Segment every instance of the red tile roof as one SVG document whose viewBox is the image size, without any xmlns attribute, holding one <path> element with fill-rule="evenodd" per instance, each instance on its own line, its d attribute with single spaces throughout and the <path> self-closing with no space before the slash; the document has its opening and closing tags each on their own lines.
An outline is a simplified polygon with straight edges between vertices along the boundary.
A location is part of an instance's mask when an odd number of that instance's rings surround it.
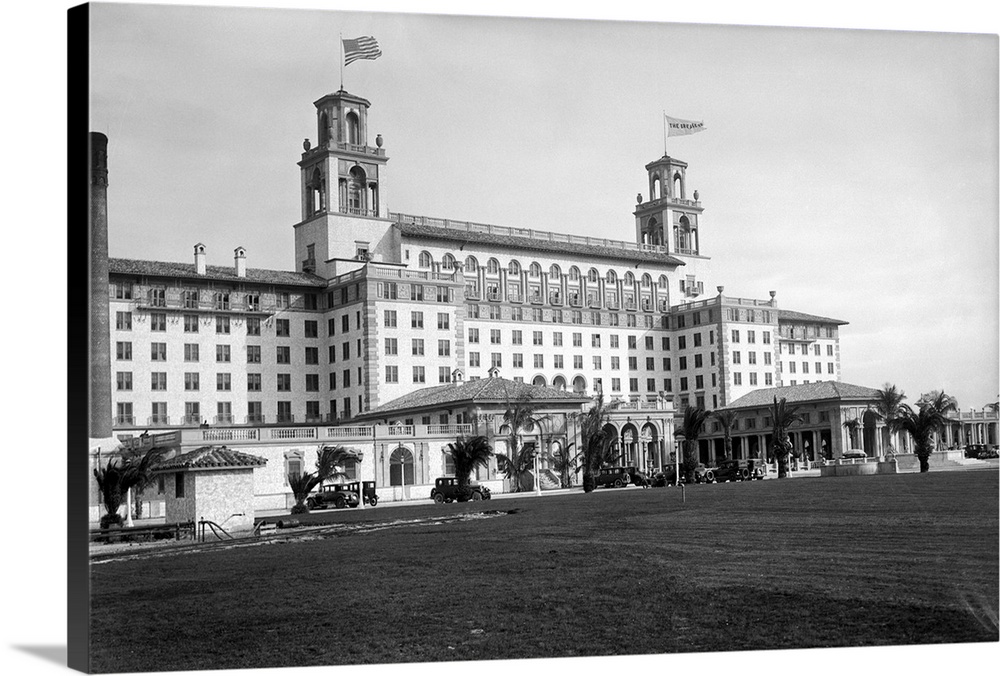
<svg viewBox="0 0 1000 676">
<path fill-rule="evenodd" d="M 208 265 L 204 275 L 197 274 L 194 263 L 182 263 L 115 258 L 109 258 L 109 273 L 159 277 L 177 277 L 204 280 L 208 279 L 216 281 L 244 282 L 281 285 L 319 287 L 326 287 L 326 280 L 316 275 L 307 273 L 251 268 L 246 268 L 246 277 L 236 276 L 235 267 Z"/>
<path fill-rule="evenodd" d="M 226 448 L 206 446 L 156 463 L 153 467 L 153 471 L 161 471 L 189 469 L 254 467 L 266 465 L 266 459 Z"/>
<path fill-rule="evenodd" d="M 790 310 L 778 309 L 778 319 L 779 323 L 783 321 L 786 322 L 805 322 L 827 324 L 845 325 L 850 323 L 846 321 L 819 316 Z"/>
<path fill-rule="evenodd" d="M 872 388 L 834 381 L 822 381 L 807 384 L 759 389 L 751 392 L 737 399 L 724 408 L 730 409 L 739 408 L 759 408 L 772 405 L 775 396 L 778 400 L 785 398 L 788 404 L 793 404 L 811 401 L 852 399 L 873 400 L 877 394 L 877 390 Z"/>
</svg>

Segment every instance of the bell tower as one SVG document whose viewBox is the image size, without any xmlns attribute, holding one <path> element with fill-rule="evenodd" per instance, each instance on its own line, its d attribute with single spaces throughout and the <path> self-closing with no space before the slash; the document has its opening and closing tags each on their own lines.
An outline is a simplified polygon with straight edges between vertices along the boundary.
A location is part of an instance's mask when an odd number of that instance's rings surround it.
<svg viewBox="0 0 1000 676">
<path fill-rule="evenodd" d="M 378 243 L 382 241 L 388 228 L 388 212 L 382 199 L 387 159 L 380 134 L 376 136 L 374 146 L 368 145 L 368 113 L 371 103 L 342 89 L 316 100 L 317 145 L 313 146 L 308 137 L 304 142 L 300 162 L 301 220 L 296 226 L 296 269 L 330 277 L 340 273 L 337 268 L 350 268 L 343 261 L 380 259 Z"/>
<path fill-rule="evenodd" d="M 663 251 L 684 261 L 684 277 L 681 281 L 681 289 L 687 297 L 699 295 L 704 287 L 698 278 L 707 272 L 707 257 L 701 254 L 699 232 L 703 209 L 697 190 L 689 195 L 686 175 L 688 164 L 684 161 L 665 155 L 646 165 L 648 180 L 648 197 L 638 194 L 634 214 L 636 221 L 636 239 L 639 244 Z"/>
</svg>

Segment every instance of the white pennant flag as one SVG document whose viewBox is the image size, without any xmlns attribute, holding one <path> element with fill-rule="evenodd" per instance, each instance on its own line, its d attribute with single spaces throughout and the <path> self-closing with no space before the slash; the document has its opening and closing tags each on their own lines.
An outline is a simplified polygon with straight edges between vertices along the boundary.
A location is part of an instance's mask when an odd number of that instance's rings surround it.
<svg viewBox="0 0 1000 676">
<path fill-rule="evenodd" d="M 667 136 L 676 136 L 692 134 L 706 130 L 703 121 L 694 121 L 675 118 L 665 115 L 665 119 L 668 131 Z"/>
</svg>

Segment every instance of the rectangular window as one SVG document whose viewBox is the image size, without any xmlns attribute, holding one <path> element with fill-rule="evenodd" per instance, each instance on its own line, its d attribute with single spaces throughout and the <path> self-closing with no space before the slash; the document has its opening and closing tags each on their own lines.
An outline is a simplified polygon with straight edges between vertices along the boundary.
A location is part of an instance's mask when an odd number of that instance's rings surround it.
<svg viewBox="0 0 1000 676">
<path fill-rule="evenodd" d="M 261 363 L 261 346 L 257 345 L 246 345 L 247 362 L 248 364 L 253 363 Z"/>
<path fill-rule="evenodd" d="M 628 359 L 628 367 L 630 371 L 634 371 L 638 369 L 637 362 L 637 357 L 631 355 Z"/>
<path fill-rule="evenodd" d="M 199 333 L 199 317 L 196 315 L 189 315 L 187 314 L 183 316 L 184 328 L 184 333 Z"/>
<path fill-rule="evenodd" d="M 319 352 L 317 347 L 306 347 L 304 354 L 305 364 L 312 365 L 318 365 L 319 361 L 319 357 L 318 356 Z"/>
<path fill-rule="evenodd" d="M 387 365 L 385 371 L 385 383 L 399 383 L 398 366 L 392 365 Z"/>
<path fill-rule="evenodd" d="M 703 365 L 703 354 L 696 354 L 694 357 L 694 368 L 701 368 Z"/>
<path fill-rule="evenodd" d="M 200 388 L 200 374 L 196 372 L 186 372 L 184 375 L 184 387 L 185 391 L 198 391 Z"/>
<path fill-rule="evenodd" d="M 688 378 L 686 377 L 682 377 L 678 380 L 680 380 L 680 390 L 685 392 L 688 388 Z"/>
<path fill-rule="evenodd" d="M 770 344 L 771 342 L 771 333 L 768 331 L 764 331 L 762 334 L 763 343 L 766 344 Z"/>
<path fill-rule="evenodd" d="M 512 362 L 513 368 L 523 368 L 523 354 L 519 353 L 514 353 L 512 356 Z"/>
<path fill-rule="evenodd" d="M 830 374 L 834 374 L 835 370 L 834 369 L 834 363 L 831 362 L 827 364 L 827 372 Z"/>
<path fill-rule="evenodd" d="M 276 336 L 281 337 L 290 337 L 290 320 L 286 319 L 276 319 L 275 324 Z"/>
<path fill-rule="evenodd" d="M 543 345 L 543 333 L 540 331 L 533 331 L 533 345 L 539 346 Z"/>
<path fill-rule="evenodd" d="M 290 346 L 276 346 L 276 363 L 281 364 L 291 364 L 290 353 Z"/>
<path fill-rule="evenodd" d="M 424 343 L 423 339 L 411 339 L 411 352 L 413 356 L 422 356 L 425 354 L 424 349 Z"/>
<path fill-rule="evenodd" d="M 164 313 L 150 312 L 150 330 L 156 332 L 166 332 L 166 314 Z"/>
<path fill-rule="evenodd" d="M 468 360 L 470 368 L 475 367 L 480 367 L 480 354 L 477 352 L 470 352 L 469 355 L 469 360 Z"/>
<path fill-rule="evenodd" d="M 832 343 L 831 345 L 827 345 L 827 356 L 834 356 L 834 351 Z"/>
<path fill-rule="evenodd" d="M 332 371 L 329 375 L 329 390 L 337 390 L 337 374 Z"/>
<path fill-rule="evenodd" d="M 422 366 L 412 366 L 412 383 L 425 383 L 426 380 L 425 375 L 425 368 Z"/>
<path fill-rule="evenodd" d="M 639 392 L 638 380 L 637 378 L 629 378 L 629 392 Z"/>
<path fill-rule="evenodd" d="M 554 358 L 554 368 L 559 369 L 564 368 L 564 359 L 563 355 L 554 355 L 553 360 Z"/>
<path fill-rule="evenodd" d="M 396 328 L 397 324 L 397 316 L 395 310 L 384 310 L 384 323 L 386 328 Z"/>
<path fill-rule="evenodd" d="M 291 391 L 291 374 L 285 373 L 279 373 L 276 380 L 277 384 L 277 391 L 281 392 L 284 391 Z"/>
<path fill-rule="evenodd" d="M 116 359 L 122 361 L 132 361 L 132 342 L 116 342 Z"/>
<path fill-rule="evenodd" d="M 662 360 L 663 370 L 668 371 L 672 370 L 671 369 L 671 358 L 667 357 L 663 357 Z"/>
<path fill-rule="evenodd" d="M 754 366 L 757 362 L 756 356 L 756 352 L 749 352 L 748 355 L 748 363 Z"/>
<path fill-rule="evenodd" d="M 314 320 L 304 320 L 304 337 L 309 338 L 318 338 L 318 322 Z"/>
<path fill-rule="evenodd" d="M 319 392 L 319 374 L 305 374 L 305 388 L 307 392 Z"/>
<path fill-rule="evenodd" d="M 151 361 L 167 361 L 167 343 L 151 343 Z"/>
<path fill-rule="evenodd" d="M 261 391 L 262 387 L 262 375 L 258 373 L 247 373 L 247 391 Z"/>
<path fill-rule="evenodd" d="M 349 315 L 346 314 L 341 317 L 341 332 L 345 334 L 350 332 L 350 328 Z"/>
<path fill-rule="evenodd" d="M 611 382 L 612 384 L 612 392 L 621 392 L 621 378 L 612 378 Z"/>
<path fill-rule="evenodd" d="M 601 348 L 601 338 L 600 334 L 592 334 L 592 338 L 591 342 L 593 348 Z"/>
<path fill-rule="evenodd" d="M 686 370 L 687 368 L 687 358 L 686 356 L 682 356 L 678 358 L 679 364 L 679 369 L 682 370 Z"/>
<path fill-rule="evenodd" d="M 438 356 L 450 356 L 450 340 L 438 340 Z"/>
<path fill-rule="evenodd" d="M 497 345 L 501 343 L 501 331 L 498 329 L 490 329 L 490 343 Z"/>
<path fill-rule="evenodd" d="M 583 355 L 573 355 L 573 368 L 580 371 L 583 367 Z"/>
<path fill-rule="evenodd" d="M 610 347 L 617 350 L 620 346 L 619 341 L 619 336 L 616 334 L 610 336 Z"/>
<path fill-rule="evenodd" d="M 167 389 L 167 372 L 151 372 L 151 390 L 158 391 L 163 391 Z"/>
<path fill-rule="evenodd" d="M 231 391 L 231 374 L 227 373 L 217 373 L 217 391 Z"/>
<path fill-rule="evenodd" d="M 683 336 L 683 335 L 678 337 L 678 350 L 682 350 L 686 349 L 686 336 Z"/>
<path fill-rule="evenodd" d="M 437 325 L 438 329 L 443 330 L 448 330 L 450 327 L 450 319 L 449 314 L 445 313 L 437 313 Z"/>
<path fill-rule="evenodd" d="M 217 362 L 227 363 L 231 361 L 231 354 L 230 345 L 225 345 L 221 344 L 216 346 L 216 356 Z"/>
<path fill-rule="evenodd" d="M 350 357 L 350 343 L 345 341 L 342 345 L 342 349 L 341 352 L 343 360 L 348 360 Z"/>
<path fill-rule="evenodd" d="M 655 378 L 649 378 L 646 380 L 647 392 L 656 392 L 656 383 Z"/>
<path fill-rule="evenodd" d="M 750 343 L 755 343 L 755 331 L 751 330 L 747 330 L 747 342 Z"/>
<path fill-rule="evenodd" d="M 732 363 L 735 364 L 740 364 L 741 362 L 741 354 L 738 350 L 733 352 L 733 356 Z"/>
<path fill-rule="evenodd" d="M 127 300 L 133 299 L 133 287 L 132 283 L 126 282 L 115 282 L 112 284 L 113 292 L 112 297 L 116 299 Z"/>
<path fill-rule="evenodd" d="M 704 389 L 704 375 L 695 375 L 695 385 L 696 389 Z"/>
<path fill-rule="evenodd" d="M 133 388 L 132 372 L 116 372 L 116 389 L 120 391 L 131 391 Z"/>
<path fill-rule="evenodd" d="M 637 339 L 635 335 L 628 335 L 627 338 L 627 343 L 628 349 L 637 349 Z"/>
<path fill-rule="evenodd" d="M 808 374 L 809 372 L 809 364 L 807 361 L 803 361 L 802 364 L 802 373 L 804 374 Z"/>
<path fill-rule="evenodd" d="M 535 368 L 544 368 L 544 356 L 541 354 L 533 354 L 533 364 Z"/>
<path fill-rule="evenodd" d="M 789 362 L 789 372 L 791 373 L 795 373 L 796 371 L 796 366 L 795 362 Z"/>
<path fill-rule="evenodd" d="M 446 366 L 439 366 L 439 383 L 447 383 L 451 381 L 450 367 Z"/>
<path fill-rule="evenodd" d="M 593 368 L 596 370 L 600 370 L 602 367 L 602 360 L 601 356 L 593 356 Z"/>
<path fill-rule="evenodd" d="M 423 329 L 424 325 L 423 320 L 423 313 L 415 311 L 411 313 L 411 328 L 418 329 Z"/>
<path fill-rule="evenodd" d="M 492 352 L 491 355 L 491 366 L 498 368 L 502 367 L 502 353 Z"/>
<path fill-rule="evenodd" d="M 384 351 L 385 355 L 390 356 L 396 356 L 398 353 L 398 340 L 395 338 L 384 338 Z"/>
<path fill-rule="evenodd" d="M 647 357 L 646 360 L 646 370 L 655 370 L 655 358 L 653 357 Z"/>
<path fill-rule="evenodd" d="M 553 332 L 553 345 L 560 347 L 563 345 L 563 336 L 561 332 Z"/>
<path fill-rule="evenodd" d="M 252 318 L 246 318 L 247 336 L 260 336 L 260 327 L 261 325 L 260 318 L 254 317 Z"/>
<path fill-rule="evenodd" d="M 654 350 L 654 340 L 652 336 L 645 336 L 644 341 L 645 349 L 650 350 Z"/>
<path fill-rule="evenodd" d="M 572 333 L 572 343 L 574 347 L 582 347 L 582 333 Z"/>
<path fill-rule="evenodd" d="M 772 362 L 772 354 L 769 352 L 765 352 L 763 356 L 764 356 L 764 364 L 769 366 Z"/>
<path fill-rule="evenodd" d="M 512 345 L 522 345 L 522 331 L 518 330 L 514 330 L 512 333 Z"/>
<path fill-rule="evenodd" d="M 611 370 L 620 370 L 620 358 L 616 356 L 611 356 Z"/>
<path fill-rule="evenodd" d="M 166 305 L 165 295 L 166 291 L 164 287 L 156 287 L 150 289 L 148 293 L 149 305 L 156 307 L 165 307 Z"/>
<path fill-rule="evenodd" d="M 132 316 L 131 312 L 123 311 L 116 311 L 116 330 L 132 330 Z"/>
<path fill-rule="evenodd" d="M 768 373 L 763 374 L 765 375 L 765 386 L 769 386 L 773 385 L 773 377 L 772 373 Z"/>
<path fill-rule="evenodd" d="M 478 328 L 469 328 L 468 335 L 468 342 L 472 344 L 479 344 L 479 332 Z"/>
<path fill-rule="evenodd" d="M 740 341 L 740 332 L 738 329 L 734 329 L 733 331 L 732 329 L 732 342 L 737 343 L 741 342 Z"/>
<path fill-rule="evenodd" d="M 733 379 L 734 385 L 741 385 L 742 383 L 742 376 L 740 372 L 735 372 L 733 375 Z"/>
<path fill-rule="evenodd" d="M 749 375 L 749 383 L 752 387 L 758 384 L 757 372 L 751 372 Z"/>
</svg>

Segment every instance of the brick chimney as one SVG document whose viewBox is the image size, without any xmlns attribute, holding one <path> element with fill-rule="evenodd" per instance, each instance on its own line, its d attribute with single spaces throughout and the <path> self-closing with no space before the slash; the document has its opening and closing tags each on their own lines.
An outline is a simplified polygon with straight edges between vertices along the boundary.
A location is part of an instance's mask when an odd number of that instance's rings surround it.
<svg viewBox="0 0 1000 676">
<path fill-rule="evenodd" d="M 246 250 L 242 247 L 237 247 L 234 251 L 234 260 L 236 275 L 242 278 L 246 278 Z"/>
<path fill-rule="evenodd" d="M 199 243 L 194 246 L 194 254 L 196 273 L 200 275 L 205 275 L 207 270 L 206 260 L 205 245 L 201 243 Z"/>
</svg>

